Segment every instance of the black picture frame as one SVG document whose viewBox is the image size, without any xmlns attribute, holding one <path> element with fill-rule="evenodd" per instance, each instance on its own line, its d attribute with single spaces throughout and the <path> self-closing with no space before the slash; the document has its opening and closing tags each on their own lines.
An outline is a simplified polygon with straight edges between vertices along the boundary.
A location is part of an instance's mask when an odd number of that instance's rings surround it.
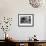
<svg viewBox="0 0 46 46">
<path fill-rule="evenodd" d="M 18 14 L 18 26 L 21 27 L 33 27 L 34 25 L 34 14 Z"/>
</svg>

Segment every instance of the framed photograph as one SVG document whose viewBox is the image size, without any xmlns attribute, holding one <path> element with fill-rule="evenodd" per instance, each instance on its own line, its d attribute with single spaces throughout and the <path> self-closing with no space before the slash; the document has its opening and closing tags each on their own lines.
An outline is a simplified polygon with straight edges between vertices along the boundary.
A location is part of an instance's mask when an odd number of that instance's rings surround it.
<svg viewBox="0 0 46 46">
<path fill-rule="evenodd" d="M 33 27 L 34 25 L 34 14 L 18 14 L 18 26 L 21 27 Z"/>
</svg>

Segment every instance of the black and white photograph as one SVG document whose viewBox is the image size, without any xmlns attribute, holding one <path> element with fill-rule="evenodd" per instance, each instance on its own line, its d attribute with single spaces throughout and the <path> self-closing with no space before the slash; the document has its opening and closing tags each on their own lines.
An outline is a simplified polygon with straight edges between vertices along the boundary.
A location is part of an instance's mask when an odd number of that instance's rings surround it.
<svg viewBox="0 0 46 46">
<path fill-rule="evenodd" d="M 34 26 L 34 15 L 32 14 L 18 14 L 18 26 L 23 27 L 30 27 Z"/>
</svg>

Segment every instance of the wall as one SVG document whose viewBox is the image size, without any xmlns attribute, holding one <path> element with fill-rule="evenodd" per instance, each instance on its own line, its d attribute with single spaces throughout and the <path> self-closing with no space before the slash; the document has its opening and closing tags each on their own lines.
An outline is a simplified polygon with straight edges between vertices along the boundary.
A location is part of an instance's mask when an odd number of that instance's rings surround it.
<svg viewBox="0 0 46 46">
<path fill-rule="evenodd" d="M 46 13 L 46 6 L 43 5 L 43 7 L 35 8 L 31 7 L 28 0 L 0 0 L 0 18 L 5 16 L 8 17 L 12 17 L 13 19 L 12 25 L 10 31 L 7 32 L 9 33 L 18 40 L 26 40 L 30 38 L 28 37 L 32 37 L 35 33 L 37 35 L 37 39 L 42 40 L 46 39 L 45 36 L 46 32 L 45 34 L 45 28 L 46 30 L 45 26 L 46 28 L 45 23 L 45 16 L 43 15 L 46 15 L 45 11 Z M 34 14 L 34 27 L 18 27 L 18 14 Z M 0 31 L 0 35 L 2 35 L 1 33 L 5 34 L 2 32 L 4 31 Z M 1 36 L 0 36 L 0 39 L 5 39 Z"/>
</svg>

